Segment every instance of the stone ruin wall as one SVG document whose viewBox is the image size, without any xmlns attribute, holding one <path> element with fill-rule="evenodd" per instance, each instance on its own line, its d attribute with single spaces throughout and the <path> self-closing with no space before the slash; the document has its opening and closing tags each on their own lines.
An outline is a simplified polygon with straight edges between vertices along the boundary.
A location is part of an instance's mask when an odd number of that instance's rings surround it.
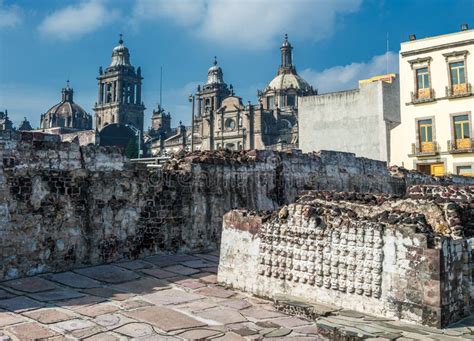
<svg viewBox="0 0 474 341">
<path fill-rule="evenodd" d="M 401 193 L 417 174 L 395 169 L 391 175 L 382 162 L 357 158 L 353 154 L 330 152 L 303 154 L 296 151 L 290 152 L 251 151 L 242 153 L 210 152 L 196 153 L 171 160 L 159 171 L 151 171 L 125 160 L 117 149 L 40 140 L 32 134 L 21 134 L 19 138 L 0 138 L 0 280 L 50 271 L 59 271 L 86 265 L 140 257 L 161 252 L 213 249 L 219 246 L 223 213 L 235 208 L 245 208 L 253 210 L 270 210 L 293 201 L 301 190 L 318 189 Z M 464 182 L 468 180 L 459 177 L 440 179 L 421 177 L 423 181 L 438 183 Z"/>
<path fill-rule="evenodd" d="M 473 207 L 474 187 L 416 186 L 408 189 L 406 198 L 356 193 L 314 192 L 305 193 L 294 203 L 273 212 L 259 214 L 241 210 L 230 211 L 224 218 L 218 282 L 263 296 L 274 298 L 283 294 L 300 297 L 310 301 L 335 305 L 348 309 L 440 327 L 470 314 L 472 261 L 470 236 L 474 230 L 461 218 Z"/>
</svg>

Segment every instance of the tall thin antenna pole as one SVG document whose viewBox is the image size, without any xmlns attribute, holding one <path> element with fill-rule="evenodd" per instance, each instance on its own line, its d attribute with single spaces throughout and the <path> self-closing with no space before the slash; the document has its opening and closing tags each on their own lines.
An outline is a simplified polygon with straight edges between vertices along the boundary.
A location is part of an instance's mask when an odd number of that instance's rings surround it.
<svg viewBox="0 0 474 341">
<path fill-rule="evenodd" d="M 160 102 L 159 104 L 161 108 L 162 106 L 162 65 L 160 68 Z"/>
<path fill-rule="evenodd" d="M 389 34 L 387 31 L 386 40 L 386 74 L 388 74 L 388 61 L 389 45 Z"/>
</svg>

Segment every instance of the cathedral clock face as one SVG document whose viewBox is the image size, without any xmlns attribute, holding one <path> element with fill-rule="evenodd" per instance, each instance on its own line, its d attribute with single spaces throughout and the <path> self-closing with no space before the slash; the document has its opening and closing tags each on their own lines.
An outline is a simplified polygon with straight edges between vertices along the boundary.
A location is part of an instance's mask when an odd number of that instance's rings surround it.
<svg viewBox="0 0 474 341">
<path fill-rule="evenodd" d="M 231 119 L 227 119 L 225 122 L 225 128 L 228 130 L 234 130 L 235 128 L 235 120 Z"/>
</svg>

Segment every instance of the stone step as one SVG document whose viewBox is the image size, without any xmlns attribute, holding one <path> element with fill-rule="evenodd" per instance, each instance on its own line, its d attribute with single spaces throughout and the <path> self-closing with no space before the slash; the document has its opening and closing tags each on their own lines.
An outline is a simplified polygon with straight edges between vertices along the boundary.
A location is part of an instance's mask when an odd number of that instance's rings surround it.
<svg viewBox="0 0 474 341">
<path fill-rule="evenodd" d="M 314 320 L 320 317 L 324 317 L 329 315 L 334 312 L 340 310 L 337 308 L 308 301 L 304 299 L 299 297 L 281 294 L 277 294 L 274 298 L 274 305 L 276 309 L 282 312 L 293 316 L 297 316 L 305 318 L 310 320 Z"/>
</svg>

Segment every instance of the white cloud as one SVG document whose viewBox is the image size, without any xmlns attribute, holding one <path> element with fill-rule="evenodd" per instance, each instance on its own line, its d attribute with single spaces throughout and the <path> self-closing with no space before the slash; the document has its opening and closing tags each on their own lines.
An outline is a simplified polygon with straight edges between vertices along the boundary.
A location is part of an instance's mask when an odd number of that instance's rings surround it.
<svg viewBox="0 0 474 341">
<path fill-rule="evenodd" d="M 80 37 L 95 31 L 101 27 L 109 23 L 118 17 L 118 13 L 116 10 L 107 8 L 102 1 L 89 0 L 78 5 L 71 5 L 54 12 L 45 18 L 39 26 L 39 31 L 44 35 L 62 40 L 69 40 Z"/>
<path fill-rule="evenodd" d="M 151 20 L 168 19 L 185 28 L 199 37 L 223 45 L 232 46 L 237 49 L 260 49 L 270 47 L 281 40 L 283 34 L 287 33 L 294 38 L 317 41 L 329 36 L 334 29 L 337 16 L 357 11 L 362 0 L 290 0 L 182 0 L 178 1 L 156 0 L 138 0 L 133 13 L 132 23 L 137 24 L 142 20 Z"/>
<path fill-rule="evenodd" d="M 388 73 L 398 73 L 398 57 L 397 53 L 391 52 L 387 52 L 386 54 L 375 56 L 368 62 L 356 62 L 342 66 L 335 66 L 321 71 L 317 71 L 310 69 L 306 69 L 301 72 L 301 76 L 313 85 L 320 93 L 345 90 L 359 87 L 358 86 L 358 80 L 369 78 L 373 76 L 387 73 L 387 61 L 388 63 Z"/>
<path fill-rule="evenodd" d="M 7 6 L 3 5 L 3 1 L 0 0 L 0 29 L 3 28 L 13 27 L 21 23 L 22 21 L 21 13 L 21 9 L 17 6 L 11 5 L 13 6 Z"/>
</svg>

